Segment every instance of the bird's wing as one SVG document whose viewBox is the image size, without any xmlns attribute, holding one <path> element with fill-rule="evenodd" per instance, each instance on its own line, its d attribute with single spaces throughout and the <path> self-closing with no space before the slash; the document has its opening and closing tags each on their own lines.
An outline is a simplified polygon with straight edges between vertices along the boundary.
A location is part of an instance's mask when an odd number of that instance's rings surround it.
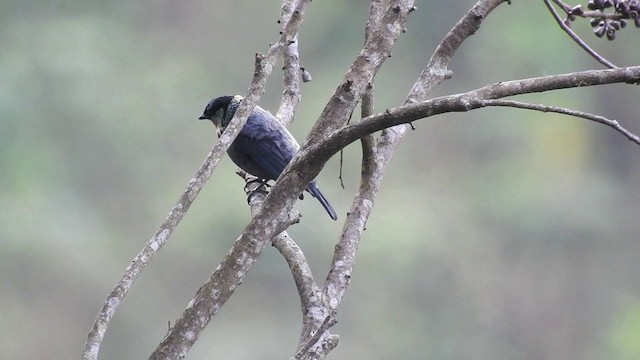
<svg viewBox="0 0 640 360">
<path fill-rule="evenodd" d="M 294 155 L 298 148 L 298 144 L 288 131 L 282 126 L 276 125 L 272 122 L 266 123 L 262 121 L 254 121 L 250 118 L 247 123 L 234 142 L 234 149 L 240 149 L 244 152 L 250 164 L 246 164 L 245 170 L 260 178 L 271 179 L 275 180 L 288 164 Z"/>
<path fill-rule="evenodd" d="M 258 177 L 262 178 L 275 180 L 288 164 L 292 157 L 283 146 L 282 148 L 280 139 L 258 139 L 239 135 L 235 141 L 237 146 L 242 147 L 252 162 L 251 166 L 259 168 L 253 171 L 250 169 L 245 169 L 249 172 Z M 256 173 L 258 169 L 263 173 Z"/>
</svg>

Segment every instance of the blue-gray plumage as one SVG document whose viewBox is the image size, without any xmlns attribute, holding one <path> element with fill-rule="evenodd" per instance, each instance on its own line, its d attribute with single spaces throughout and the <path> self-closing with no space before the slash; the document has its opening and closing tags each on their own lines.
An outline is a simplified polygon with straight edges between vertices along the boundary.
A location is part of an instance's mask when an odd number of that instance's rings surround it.
<svg viewBox="0 0 640 360">
<path fill-rule="evenodd" d="M 270 113 L 257 105 L 248 119 L 246 124 L 229 148 L 227 152 L 232 161 L 243 170 L 265 181 L 277 179 L 299 149 L 299 145 L 288 130 Z M 240 95 L 233 96 L 223 96 L 212 99 L 206 107 L 199 119 L 211 120 L 216 127 L 219 137 L 231 120 L 242 100 Z M 312 180 L 306 189 L 313 197 L 317 198 L 333 220 L 338 219 L 335 211 L 317 187 L 315 180 Z"/>
</svg>

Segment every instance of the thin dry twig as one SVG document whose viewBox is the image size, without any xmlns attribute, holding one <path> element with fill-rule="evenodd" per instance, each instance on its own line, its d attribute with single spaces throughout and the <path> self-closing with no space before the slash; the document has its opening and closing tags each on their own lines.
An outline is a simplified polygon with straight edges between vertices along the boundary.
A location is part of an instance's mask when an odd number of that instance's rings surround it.
<svg viewBox="0 0 640 360">
<path fill-rule="evenodd" d="M 534 104 L 509 100 L 484 100 L 481 106 L 509 107 L 546 112 L 552 112 L 577 117 L 603 124 L 612 128 L 619 132 L 633 142 L 640 145 L 640 137 L 629 131 L 620 125 L 618 121 L 601 116 L 589 113 L 566 108 L 539 104 Z"/>
<path fill-rule="evenodd" d="M 292 273 L 297 290 L 299 295 L 303 317 L 307 315 L 305 309 L 315 306 L 316 301 L 320 300 L 320 290 L 316 283 L 307 260 L 302 250 L 292 238 L 285 231 L 272 240 L 272 244 L 282 255 L 285 259 Z"/>
<path fill-rule="evenodd" d="M 367 134 L 401 124 L 448 112 L 464 112 L 481 108 L 483 100 L 498 99 L 512 96 L 545 91 L 616 83 L 640 84 L 640 66 L 624 68 L 593 70 L 494 83 L 468 92 L 434 98 L 418 103 L 406 105 L 390 109 L 364 119 L 360 122 L 349 125 L 342 128 L 329 136 L 321 146 L 313 145 L 308 150 L 309 155 L 319 160 L 336 153 L 340 148 L 345 146 Z"/>
<path fill-rule="evenodd" d="M 599 54 L 589 46 L 568 26 L 564 22 L 549 0 L 543 0 L 552 15 L 560 27 L 581 47 L 595 59 L 602 64 L 610 68 L 617 68 L 617 66 Z"/>
<path fill-rule="evenodd" d="M 579 17 L 584 18 L 593 18 L 610 19 L 614 19 L 618 20 L 623 17 L 619 14 L 610 13 L 606 13 L 599 11 L 595 11 L 584 10 L 579 13 L 572 12 L 572 7 L 562 1 L 558 0 L 553 0 L 553 4 L 554 3 L 560 7 L 561 7 L 565 14 Z"/>
<path fill-rule="evenodd" d="M 88 335 L 82 355 L 82 360 L 94 360 L 98 358 L 99 350 L 107 329 L 118 307 L 140 274 L 159 251 L 164 246 L 211 175 L 246 121 L 250 112 L 261 95 L 258 91 L 254 91 L 247 96 L 248 100 L 243 103 L 244 109 L 239 108 L 232 122 L 233 128 L 226 131 L 219 139 L 207 156 L 200 168 L 188 184 L 185 190 L 155 234 L 127 267 L 121 279 L 107 297 L 102 307 L 99 311 Z M 273 66 L 269 64 L 269 59 L 260 58 L 256 61 L 261 64 L 261 71 L 257 71 L 254 80 L 255 86 L 264 88 L 264 83 Z M 281 46 L 271 47 L 274 51 L 273 57 L 277 55 Z"/>
</svg>

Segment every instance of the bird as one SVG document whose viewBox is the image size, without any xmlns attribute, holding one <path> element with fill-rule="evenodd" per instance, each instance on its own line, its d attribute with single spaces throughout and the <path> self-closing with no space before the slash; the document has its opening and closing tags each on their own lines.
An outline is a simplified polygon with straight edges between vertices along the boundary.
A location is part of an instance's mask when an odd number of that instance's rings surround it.
<svg viewBox="0 0 640 360">
<path fill-rule="evenodd" d="M 234 141 L 227 150 L 227 154 L 236 165 L 248 173 L 259 178 L 265 183 L 270 180 L 276 180 L 300 148 L 299 144 L 282 123 L 268 111 L 260 107 L 256 106 L 242 129 Z M 216 128 L 218 137 L 223 133 L 233 117 L 243 98 L 239 95 L 227 95 L 214 98 L 208 103 L 199 119 L 212 121 Z M 310 182 L 305 190 L 318 200 L 333 220 L 337 220 L 337 214 L 326 198 L 319 189 L 315 180 Z"/>
</svg>

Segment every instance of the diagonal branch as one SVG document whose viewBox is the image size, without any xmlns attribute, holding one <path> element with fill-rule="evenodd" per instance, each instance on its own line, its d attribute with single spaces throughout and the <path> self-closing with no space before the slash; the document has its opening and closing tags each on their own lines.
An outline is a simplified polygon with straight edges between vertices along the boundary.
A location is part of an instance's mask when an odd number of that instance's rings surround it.
<svg viewBox="0 0 640 360">
<path fill-rule="evenodd" d="M 484 100 L 481 106 L 512 107 L 522 109 L 533 110 L 543 112 L 552 112 L 577 117 L 603 124 L 612 128 L 621 133 L 631 141 L 639 145 L 640 145 L 640 137 L 632 133 L 620 125 L 618 121 L 593 114 L 560 107 L 537 104 L 526 103 L 517 101 L 507 100 Z"/>
<path fill-rule="evenodd" d="M 451 78 L 454 73 L 447 67 L 456 52 L 465 40 L 479 30 L 481 24 L 495 8 L 504 2 L 504 0 L 483 0 L 477 2 L 455 25 L 447 34 L 439 44 L 429 61 L 410 91 L 405 104 L 414 103 L 426 99 L 427 95 L 431 90 L 444 81 Z"/>
<path fill-rule="evenodd" d="M 88 335 L 82 355 L 83 360 L 93 360 L 97 359 L 102 341 L 109 325 L 118 307 L 137 278 L 159 250 L 163 247 L 189 208 L 212 174 L 228 148 L 240 131 L 263 93 L 266 80 L 286 45 L 290 43 L 301 22 L 301 16 L 297 15 L 289 22 L 279 42 L 271 47 L 267 56 L 256 54 L 256 70 L 248 93 L 241 105 L 236 112 L 234 118 L 227 129 L 218 140 L 195 175 L 190 181 L 180 198 L 158 230 L 143 249 L 139 252 L 125 271 L 121 279 L 110 293 L 101 308 Z"/>
<path fill-rule="evenodd" d="M 305 343 L 301 346 L 294 356 L 292 360 L 299 360 L 303 358 L 307 351 L 317 343 L 326 331 L 338 322 L 336 319 L 330 316 L 326 316 L 326 317 L 317 330 L 311 334 L 311 337 L 307 339 Z"/>
<path fill-rule="evenodd" d="M 618 67 L 600 55 L 583 41 L 562 19 L 549 0 L 543 0 L 549 10 L 560 27 L 581 47 L 595 59 L 602 64 L 610 68 L 614 68 Z"/>
<path fill-rule="evenodd" d="M 316 284 L 304 253 L 286 231 L 283 231 L 272 240 L 272 244 L 284 257 L 292 273 L 299 296 L 304 317 L 305 309 L 311 308 L 320 298 L 320 290 Z M 258 189 L 264 186 L 259 179 L 241 170 L 236 173 L 246 181 L 245 191 L 251 210 L 252 216 L 258 212 L 268 193 Z"/>
<path fill-rule="evenodd" d="M 301 157 L 307 143 L 318 143 L 331 133 L 344 125 L 354 110 L 368 84 L 372 82 L 377 72 L 391 54 L 393 48 L 397 40 L 404 30 L 409 15 L 414 9 L 414 0 L 392 0 L 380 20 L 380 24 L 371 35 L 345 75 L 342 81 L 326 105 L 318 120 L 314 125 L 302 146 L 303 151 L 299 152 L 297 158 Z"/>
<path fill-rule="evenodd" d="M 383 161 L 376 156 L 376 148 L 373 144 L 373 139 L 371 135 L 362 137 L 362 150 L 363 154 L 361 168 L 361 178 L 358 191 L 353 201 L 343 228 L 341 236 L 334 252 L 331 268 L 327 276 L 323 289 L 330 313 L 336 312 L 350 282 L 352 272 L 359 243 L 366 226 L 366 222 L 373 208 L 374 202 L 380 188 L 384 170 Z M 362 119 L 370 116 L 373 112 L 373 88 L 371 85 L 365 93 L 362 103 Z"/>
<path fill-rule="evenodd" d="M 303 252 L 293 239 L 285 232 L 284 232 L 275 237 L 272 242 L 274 247 L 282 254 L 290 268 L 293 276 L 300 299 L 301 307 L 303 311 L 303 317 L 308 315 L 308 309 L 314 307 L 316 302 L 320 300 L 320 290 L 315 281 L 307 260 Z"/>
<path fill-rule="evenodd" d="M 385 0 L 372 0 L 369 9 L 369 14 L 365 28 L 365 43 L 367 42 L 379 27 L 381 19 L 384 14 L 386 8 L 385 5 Z"/>
<path fill-rule="evenodd" d="M 281 222 L 264 225 L 262 229 L 255 229 L 244 237 L 239 238 L 208 281 L 201 287 L 180 318 L 170 330 L 167 335 L 152 354 L 150 359 L 168 359 L 183 358 L 198 338 L 203 330 L 220 307 L 227 301 L 250 268 L 266 243 L 276 234 L 281 232 L 292 223 L 297 221 L 297 216 L 290 212 L 281 217 Z M 239 132 L 256 105 L 260 95 L 264 93 L 264 87 L 267 77 L 271 72 L 278 59 L 284 51 L 285 47 L 291 44 L 302 22 L 302 16 L 311 0 L 299 0 L 287 24 L 282 32 L 281 40 L 272 46 L 266 56 L 260 54 L 256 55 L 256 70 L 247 95 L 236 112 L 234 118 L 220 138 L 218 142 L 226 144 L 225 151 Z M 265 232 L 273 234 L 264 239 Z M 228 137 L 224 137 L 226 133 L 230 133 Z"/>
</svg>

